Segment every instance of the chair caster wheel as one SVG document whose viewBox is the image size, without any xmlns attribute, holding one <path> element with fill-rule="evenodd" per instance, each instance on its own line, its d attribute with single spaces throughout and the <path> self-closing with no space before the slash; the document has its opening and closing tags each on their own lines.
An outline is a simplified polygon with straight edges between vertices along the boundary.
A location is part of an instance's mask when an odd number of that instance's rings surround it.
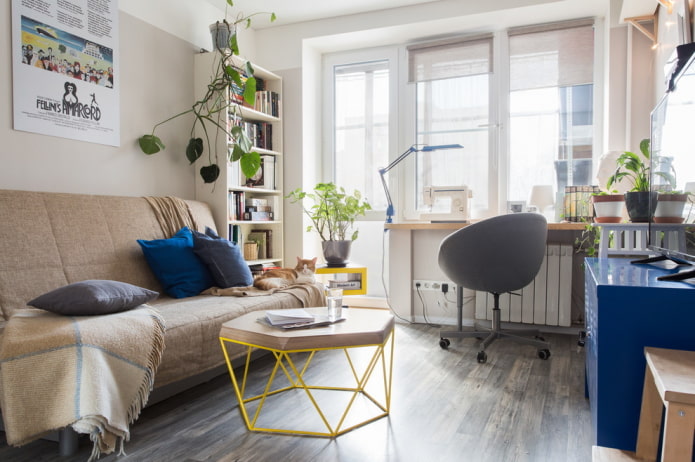
<svg viewBox="0 0 695 462">
<path fill-rule="evenodd" d="M 487 362 L 487 355 L 484 350 L 477 353 L 477 362 L 482 364 Z"/>
<path fill-rule="evenodd" d="M 447 350 L 450 345 L 450 340 L 446 338 L 441 338 L 439 342 L 439 345 L 441 348 Z"/>
<path fill-rule="evenodd" d="M 540 341 L 545 341 L 545 338 L 543 336 L 539 335 L 538 335 L 534 337 L 536 338 L 534 339 L 536 339 Z"/>
<path fill-rule="evenodd" d="M 540 349 L 542 350 L 538 350 L 538 357 L 543 360 L 547 360 L 550 356 L 551 354 L 549 350 L 547 349 Z"/>
</svg>

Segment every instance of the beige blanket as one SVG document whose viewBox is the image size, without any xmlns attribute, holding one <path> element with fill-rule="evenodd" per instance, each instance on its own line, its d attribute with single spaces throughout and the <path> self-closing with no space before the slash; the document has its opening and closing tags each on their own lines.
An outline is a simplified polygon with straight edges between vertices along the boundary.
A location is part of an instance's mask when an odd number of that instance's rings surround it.
<svg viewBox="0 0 695 462">
<path fill-rule="evenodd" d="M 146 304 L 133 310 L 109 315 L 76 317 L 58 315 L 38 309 L 22 310 L 15 313 L 6 325 L 0 346 L 0 380 L 2 384 L 0 398 L 8 445 L 22 445 L 58 429 L 70 426 L 79 433 L 88 433 L 94 444 L 90 461 L 114 451 L 118 442 L 123 452 L 123 443 L 129 439 L 129 425 L 135 421 L 147 401 L 164 348 L 164 323 L 158 312 Z"/>
<path fill-rule="evenodd" d="M 185 201 L 179 198 L 170 196 L 163 197 L 147 196 L 145 198 L 153 209 L 162 230 L 166 237 L 171 237 L 183 227 L 186 226 L 193 230 L 197 230 L 197 225 L 189 207 Z"/>
<path fill-rule="evenodd" d="M 326 302 L 324 293 L 321 287 L 316 284 L 296 284 L 288 286 L 269 290 L 262 290 L 252 286 L 246 287 L 232 287 L 223 289 L 215 287 L 205 290 L 203 294 L 219 296 L 234 296 L 241 297 L 270 295 L 277 292 L 291 294 L 301 302 L 303 307 L 321 306 L 325 306 Z"/>
</svg>

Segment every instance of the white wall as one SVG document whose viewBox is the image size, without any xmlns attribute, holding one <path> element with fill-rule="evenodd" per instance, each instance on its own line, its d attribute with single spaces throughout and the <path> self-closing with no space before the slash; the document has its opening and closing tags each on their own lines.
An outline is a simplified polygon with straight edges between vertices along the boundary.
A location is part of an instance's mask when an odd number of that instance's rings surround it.
<svg viewBox="0 0 695 462">
<path fill-rule="evenodd" d="M 0 116 L 0 188 L 119 195 L 175 195 L 186 198 L 193 198 L 194 178 L 183 153 L 187 141 L 176 135 L 188 132 L 190 124 L 184 120 L 169 124 L 157 132 L 163 139 L 167 147 L 166 151 L 153 156 L 145 156 L 135 142 L 140 135 L 150 132 L 155 123 L 189 106 L 193 100 L 193 85 L 191 67 L 196 49 L 189 44 L 124 13 L 120 13 L 121 93 L 121 147 L 114 147 L 12 130 L 12 111 L 11 12 L 10 2 L 2 2 L 0 20 L 0 53 L 0 92 L 3 102 Z"/>
</svg>

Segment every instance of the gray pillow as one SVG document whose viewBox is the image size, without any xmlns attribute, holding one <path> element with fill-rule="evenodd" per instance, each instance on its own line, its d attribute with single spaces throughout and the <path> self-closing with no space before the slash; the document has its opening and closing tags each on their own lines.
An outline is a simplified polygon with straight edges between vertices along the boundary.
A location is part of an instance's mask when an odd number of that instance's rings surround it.
<svg viewBox="0 0 695 462">
<path fill-rule="evenodd" d="M 193 230 L 194 252 L 206 266 L 213 278 L 217 286 L 221 288 L 249 286 L 253 284 L 253 277 L 249 267 L 244 259 L 238 246 L 232 242 L 219 236 L 210 228 L 206 227 L 206 234 Z"/>
<path fill-rule="evenodd" d="M 64 315 L 73 315 L 77 316 L 106 314 L 129 310 L 157 298 L 160 293 L 122 282 L 107 280 L 86 280 L 67 285 L 48 292 L 28 302 L 27 305 Z"/>
</svg>

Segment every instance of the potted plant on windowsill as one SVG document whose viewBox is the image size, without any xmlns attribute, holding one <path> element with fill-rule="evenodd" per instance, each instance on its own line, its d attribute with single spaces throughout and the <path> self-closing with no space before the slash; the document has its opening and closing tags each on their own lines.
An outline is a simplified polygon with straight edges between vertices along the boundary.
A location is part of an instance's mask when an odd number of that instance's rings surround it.
<svg viewBox="0 0 695 462">
<path fill-rule="evenodd" d="M 617 166 L 614 174 L 609 177 L 607 184 L 607 189 L 612 191 L 612 187 L 623 180 L 627 180 L 632 183 L 632 187 L 629 191 L 625 193 L 625 202 L 628 214 L 631 222 L 647 222 L 654 212 L 656 205 L 656 192 L 650 192 L 649 176 L 650 176 L 650 139 L 643 139 L 640 143 L 640 154 L 627 151 L 623 152 L 616 160 Z"/>
<path fill-rule="evenodd" d="M 240 55 L 237 39 L 237 25 L 243 23 L 249 28 L 251 24 L 251 18 L 259 14 L 268 14 L 272 23 L 276 18 L 275 13 L 255 13 L 250 15 L 239 14 L 233 21 L 222 20 L 210 26 L 215 52 L 219 54 L 206 93 L 188 109 L 172 116 L 154 125 L 152 132 L 139 138 L 138 143 L 144 153 L 150 155 L 165 149 L 164 142 L 154 134 L 158 126 L 189 113 L 193 118 L 189 141 L 184 154 L 191 165 L 204 154 L 206 143 L 208 147 L 214 146 L 210 141 L 210 132 L 216 134 L 219 129 L 230 139 L 230 148 L 222 160 L 216 149 L 213 153 L 208 149 L 208 163 L 200 168 L 200 174 L 205 183 L 214 183 L 221 172 L 220 162 L 225 169 L 227 160 L 240 162 L 241 169 L 246 177 L 253 177 L 260 167 L 261 155 L 253 150 L 253 144 L 240 126 L 228 127 L 227 113 L 236 114 L 238 109 L 238 102 L 230 96 L 230 91 L 243 96 L 243 102 L 254 108 L 256 88 L 253 67 L 247 61 L 243 69 L 235 68 L 231 63 L 232 57 Z M 233 0 L 227 0 L 226 8 L 233 6 Z M 196 135 L 196 129 L 203 133 L 204 139 Z"/>
<path fill-rule="evenodd" d="M 357 217 L 364 215 L 371 207 L 367 200 L 363 198 L 360 192 L 356 190 L 351 194 L 346 193 L 345 189 L 330 183 L 319 183 L 314 187 L 313 192 L 305 192 L 299 188 L 289 193 L 286 197 L 293 203 L 299 202 L 304 212 L 311 220 L 312 224 L 307 227 L 307 232 L 314 230 L 318 233 L 322 241 L 324 257 L 329 266 L 345 266 L 348 260 L 351 244 L 358 236 L 358 230 L 354 228 L 354 223 Z M 313 205 L 307 208 L 303 202 L 307 198 L 313 200 Z"/>
<path fill-rule="evenodd" d="M 654 214 L 654 223 L 682 223 L 685 219 L 683 213 L 685 205 L 689 198 L 689 193 L 685 193 L 678 191 L 674 191 L 670 192 L 659 192 L 658 194 L 657 205 Z"/>
<path fill-rule="evenodd" d="M 625 202 L 625 196 L 616 192 L 602 192 L 591 195 L 591 199 L 594 207 L 595 214 L 594 221 L 597 223 L 618 223 L 622 221 L 623 209 Z"/>
</svg>

